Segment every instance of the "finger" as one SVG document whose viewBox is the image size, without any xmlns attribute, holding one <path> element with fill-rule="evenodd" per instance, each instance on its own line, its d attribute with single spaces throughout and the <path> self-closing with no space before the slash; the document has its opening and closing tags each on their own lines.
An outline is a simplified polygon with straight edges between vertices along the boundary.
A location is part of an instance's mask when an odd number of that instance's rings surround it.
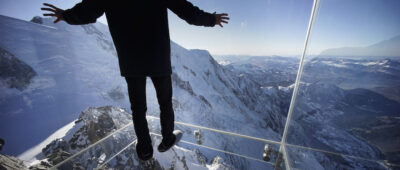
<svg viewBox="0 0 400 170">
<path fill-rule="evenodd" d="M 229 23 L 227 21 L 221 20 L 221 22 L 225 23 Z"/>
<path fill-rule="evenodd" d="M 224 26 L 220 23 L 217 24 L 221 27 L 222 27 Z"/>
<path fill-rule="evenodd" d="M 45 13 L 47 14 L 43 14 L 43 16 L 56 16 L 56 14 L 52 13 Z"/>
<path fill-rule="evenodd" d="M 42 4 L 44 5 L 55 9 L 59 9 L 58 8 L 51 4 L 45 3 Z"/>
<path fill-rule="evenodd" d="M 224 19 L 229 20 L 231 18 L 227 17 L 221 17 L 221 19 Z"/>
<path fill-rule="evenodd" d="M 52 22 L 55 23 L 56 23 L 60 21 L 62 19 L 58 18 L 54 21 Z"/>
<path fill-rule="evenodd" d="M 41 10 L 46 11 L 56 12 L 56 10 L 55 9 L 47 8 L 41 8 Z"/>
<path fill-rule="evenodd" d="M 228 14 L 226 13 L 223 13 L 218 15 L 222 16 L 228 16 Z"/>
</svg>

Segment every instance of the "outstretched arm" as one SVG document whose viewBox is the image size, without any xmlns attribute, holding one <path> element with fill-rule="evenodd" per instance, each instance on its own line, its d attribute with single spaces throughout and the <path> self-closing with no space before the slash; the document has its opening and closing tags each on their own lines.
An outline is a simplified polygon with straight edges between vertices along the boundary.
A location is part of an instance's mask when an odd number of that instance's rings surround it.
<svg viewBox="0 0 400 170">
<path fill-rule="evenodd" d="M 101 16 L 104 12 L 104 5 L 102 0 L 81 0 L 83 1 L 77 4 L 76 4 L 73 8 L 65 10 L 65 11 L 56 7 L 53 5 L 46 3 L 42 4 L 48 7 L 40 8 L 44 11 L 49 11 L 53 13 L 48 13 L 42 15 L 46 16 L 52 16 L 56 17 L 55 23 L 59 22 L 59 21 L 63 20 L 70 24 L 75 25 L 79 25 L 92 23 L 96 22 L 97 18 Z"/>
<path fill-rule="evenodd" d="M 229 20 L 228 15 L 229 14 L 215 14 L 217 13 L 212 14 L 205 12 L 186 0 L 167 0 L 167 7 L 181 18 L 183 19 L 190 24 L 194 25 L 203 26 L 214 26 L 217 24 L 221 26 L 222 28 L 222 23 L 228 23 L 227 20 Z"/>
</svg>

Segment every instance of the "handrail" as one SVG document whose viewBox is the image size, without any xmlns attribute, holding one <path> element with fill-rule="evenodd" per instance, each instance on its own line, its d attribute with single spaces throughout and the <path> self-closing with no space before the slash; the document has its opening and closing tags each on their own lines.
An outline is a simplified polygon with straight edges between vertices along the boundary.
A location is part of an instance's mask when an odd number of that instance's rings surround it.
<svg viewBox="0 0 400 170">
<path fill-rule="evenodd" d="M 107 139 L 118 132 L 121 131 L 129 126 L 133 124 L 133 122 L 129 123 L 123 126 L 122 128 L 118 129 L 115 131 L 111 133 L 105 137 L 99 140 L 78 152 L 64 160 L 60 162 L 54 166 L 48 169 L 52 170 L 56 170 L 56 168 L 57 168 L 63 164 L 71 160 L 77 156 L 93 147 L 98 144 Z"/>
<path fill-rule="evenodd" d="M 176 121 L 175 122 L 175 123 L 181 125 L 194 128 L 206 130 L 214 132 L 228 135 L 233 136 L 250 139 L 267 143 L 273 144 L 277 144 L 278 145 L 282 143 L 280 142 L 256 137 L 245 135 L 240 134 L 217 129 L 205 127 L 197 125 L 195 125 L 187 123 Z M 160 120 L 160 118 L 153 116 L 146 116 L 147 118 Z"/>
<path fill-rule="evenodd" d="M 335 152 L 323 150 L 321 149 L 319 149 L 308 147 L 298 145 L 290 144 L 286 143 L 285 145 L 289 145 L 288 146 L 297 148 L 306 150 L 310 150 L 312 151 L 324 153 L 334 155 L 347 157 L 352 158 L 358 159 L 371 162 L 375 162 L 375 163 L 379 161 L 377 160 L 376 160 L 365 158 L 355 156 L 347 154 Z"/>
<path fill-rule="evenodd" d="M 319 0 L 314 0 L 312 9 L 307 30 L 306 39 L 305 38 L 304 46 L 301 58 L 299 65 L 298 71 L 292 96 L 289 107 L 287 118 L 285 124 L 284 131 L 282 136 L 281 145 L 281 149 L 283 152 L 283 156 L 285 160 L 285 163 L 286 169 L 290 170 L 291 168 L 290 169 L 289 159 L 288 159 L 285 146 L 286 142 L 287 135 L 290 123 L 294 108 L 295 103 L 297 96 L 300 82 L 303 70 L 305 54 L 308 46 L 310 34 L 311 34 L 311 30 L 314 22 L 316 12 L 318 8 Z"/>
<path fill-rule="evenodd" d="M 176 121 L 174 123 L 181 125 L 189 127 L 201 129 L 232 136 L 240 137 L 263 142 L 272 144 L 276 144 L 282 146 L 281 142 L 254 137 L 240 134 L 221 130 L 200 126 L 182 122 Z M 54 170 L 63 164 L 71 160 L 86 151 L 100 143 L 131 125 L 134 124 L 131 122 L 116 130 L 109 134 L 105 137 L 99 140 L 78 152 L 57 164 L 48 169 Z M 335 152 L 319 149 L 291 144 L 285 143 L 282 145 L 286 145 L 290 147 L 295 147 L 301 149 L 324 153 L 328 154 L 342 156 L 362 160 L 376 163 L 380 163 L 384 160 L 375 160 L 356 156 Z M 263 160 L 235 153 L 214 148 L 207 146 L 201 145 L 186 141 L 181 140 L 181 142 L 192 145 L 205 148 L 216 151 L 245 158 L 247 159 L 251 159 L 256 161 L 260 161 L 271 164 L 270 162 L 263 161 Z M 106 162 L 108 162 L 117 155 L 119 154 L 133 144 L 132 142 L 125 147 L 115 155 L 107 160 Z M 160 118 L 153 116 L 146 116 L 147 118 L 160 120 Z M 286 147 L 283 147 L 283 154 L 286 154 Z M 152 132 L 150 134 L 158 136 L 160 135 Z M 394 164 L 390 164 L 393 166 L 398 166 L 400 165 Z M 287 161 L 284 155 L 285 165 Z"/>
<path fill-rule="evenodd" d="M 108 159 L 99 166 L 94 169 L 96 170 L 102 168 L 104 166 L 113 159 L 124 151 L 128 148 L 135 143 L 136 139 L 130 143 L 114 155 Z"/>
<path fill-rule="evenodd" d="M 261 138 L 254 137 L 226 131 L 200 126 L 182 122 L 176 121 L 174 123 L 179 124 L 185 126 L 201 129 L 210 131 L 214 132 L 228 135 L 233 136 L 255 140 L 267 143 L 281 145 L 282 147 L 282 143 L 277 141 L 269 140 Z M 360 157 L 355 156 L 347 154 L 337 152 L 327 151 L 325 150 L 308 147 L 298 145 L 290 144 L 285 142 L 283 145 L 287 145 L 291 147 L 294 147 L 307 150 L 329 154 L 334 155 L 339 155 L 351 158 L 368 161 L 371 162 L 378 162 L 382 160 L 376 160 Z M 160 118 L 153 116 L 146 116 L 147 118 L 160 120 Z M 285 162 L 287 161 L 285 158 Z M 198 145 L 201 146 L 203 145 Z M 286 152 L 286 147 L 285 150 Z"/>
<path fill-rule="evenodd" d="M 201 147 L 219 152 L 244 158 L 249 159 L 260 162 L 269 164 L 273 166 L 274 164 L 270 162 L 267 162 L 263 160 L 248 156 L 231 152 L 222 150 L 215 148 L 207 146 L 201 145 L 183 140 L 180 140 L 180 142 L 199 147 Z M 108 159 L 99 166 L 94 169 L 96 170 L 102 168 L 109 162 L 124 151 L 128 148 L 135 143 L 136 139 L 135 140 L 122 149 L 114 155 Z M 161 137 L 163 135 L 151 132 L 149 133 L 152 135 Z"/>
</svg>

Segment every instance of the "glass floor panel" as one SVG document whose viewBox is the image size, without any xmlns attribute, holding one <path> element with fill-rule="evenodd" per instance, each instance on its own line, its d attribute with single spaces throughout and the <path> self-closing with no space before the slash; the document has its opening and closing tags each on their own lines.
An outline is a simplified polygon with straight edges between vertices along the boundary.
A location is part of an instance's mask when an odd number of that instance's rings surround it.
<svg viewBox="0 0 400 170">
<path fill-rule="evenodd" d="M 159 153 L 155 147 L 161 142 L 161 136 L 159 132 L 157 119 L 149 119 L 149 124 L 151 128 L 151 133 L 154 150 L 154 158 L 150 161 L 139 161 L 134 148 L 135 144 L 135 138 L 132 124 L 128 124 L 124 129 L 116 131 L 112 134 L 81 150 L 60 162 L 50 169 L 142 169 L 150 168 L 161 169 L 160 165 L 169 165 L 170 167 L 183 166 L 195 168 L 206 168 L 212 166 L 223 166 L 231 169 L 236 167 L 239 164 L 241 168 L 264 169 L 284 169 L 284 164 L 282 160 L 282 156 L 279 152 L 279 144 L 268 143 L 236 136 L 232 136 L 204 130 L 203 131 L 182 125 L 177 125 L 175 129 L 181 129 L 184 133 L 183 137 L 176 147 L 165 153 Z M 208 137 L 218 135 L 219 141 L 210 141 L 206 140 Z M 248 145 L 250 143 L 252 147 L 238 146 L 245 141 Z M 191 165 L 186 164 L 186 159 L 190 159 Z M 245 150 L 248 148 L 260 148 L 257 150 Z M 233 161 L 235 163 L 235 167 L 232 166 Z M 224 144 L 220 141 L 229 142 Z M 279 161 L 279 165 L 274 164 Z M 175 160 L 168 160 L 171 158 Z"/>
</svg>

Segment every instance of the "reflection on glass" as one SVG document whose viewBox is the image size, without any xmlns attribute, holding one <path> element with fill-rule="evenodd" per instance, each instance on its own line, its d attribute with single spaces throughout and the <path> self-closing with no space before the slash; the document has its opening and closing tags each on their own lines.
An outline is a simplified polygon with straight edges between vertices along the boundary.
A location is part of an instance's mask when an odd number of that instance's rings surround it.
<svg viewBox="0 0 400 170">
<path fill-rule="evenodd" d="M 65 168 L 77 167 L 93 168 L 112 157 L 131 142 L 135 133 L 129 133 L 119 136 L 104 137 L 131 122 L 126 83 L 120 76 L 115 48 L 104 18 L 100 18 L 98 23 L 78 26 L 69 25 L 64 22 L 54 23 L 52 18 L 33 16 L 42 14 L 29 11 L 40 8 L 37 2 L 22 3 L 18 1 L 5 1 L 0 4 L 1 15 L 0 20 L 0 137 L 6 141 L 2 153 L 15 156 L 24 161 L 29 166 L 54 165 L 78 153 L 83 152 L 63 165 Z M 215 11 L 228 13 L 233 20 L 223 28 L 213 28 L 191 27 L 170 12 L 169 19 L 171 27 L 171 56 L 173 71 L 172 77 L 173 81 L 175 120 L 201 126 L 274 141 L 280 143 L 291 95 L 291 91 L 299 61 L 298 56 L 301 51 L 312 1 L 308 0 L 302 2 L 295 0 L 273 1 L 258 0 L 251 3 L 240 1 L 205 1 L 193 0 L 194 4 L 209 12 Z M 176 125 L 186 132 L 184 139 L 188 142 L 182 147 L 198 147 L 199 153 L 206 156 L 207 164 L 211 164 L 215 156 L 221 154 L 219 164 L 229 163 L 231 167 L 239 169 L 248 167 L 258 169 L 270 168 L 278 154 L 276 143 L 269 146 L 270 150 L 264 151 L 266 143 L 257 141 L 202 131 Z M 152 82 L 147 82 L 147 115 L 159 116 L 159 108 Z M 69 1 L 56 5 L 64 10 L 71 7 L 77 2 Z M 115 159 L 129 160 L 119 156 L 106 165 L 116 167 Z M 159 134 L 159 129 L 154 125 L 154 132 Z M 164 161 L 166 167 L 171 164 Z M 115 145 L 114 149 L 110 150 L 111 145 Z M 245 157 L 257 158 L 249 160 Z"/>
<path fill-rule="evenodd" d="M 132 121 L 125 80 L 120 76 L 115 48 L 104 18 L 97 23 L 79 26 L 74 26 L 63 23 L 53 24 L 51 18 L 36 17 L 27 11 L 5 9 L 4 6 L 30 9 L 34 2 L 24 3 L 16 1 L 0 2 L 0 12 L 8 14 L 0 17 L 0 137 L 6 141 L 1 154 L 16 156 L 30 167 L 45 168 L 60 164 L 59 169 L 114 169 L 146 167 L 207 168 L 224 167 L 230 169 L 279 169 L 283 168 L 314 169 L 378 169 L 397 166 L 400 162 L 400 65 L 399 10 L 400 2 L 395 0 L 380 1 L 376 0 L 319 0 L 319 6 L 306 53 L 297 95 L 285 141 L 281 141 L 291 100 L 303 45 L 313 0 L 286 0 L 276 1 L 257 0 L 249 2 L 234 0 L 193 0 L 194 4 L 209 12 L 216 10 L 229 13 L 232 21 L 221 30 L 190 26 L 170 12 L 172 73 L 176 127 L 185 133 L 179 146 L 162 155 L 155 150 L 155 160 L 149 164 L 138 161 L 134 147 L 135 135 L 131 126 Z M 159 109 L 153 84 L 147 81 L 147 115 L 159 116 Z M 159 119 L 148 118 L 154 147 L 160 142 Z M 61 8 L 71 8 L 75 2 L 65 2 Z"/>
<path fill-rule="evenodd" d="M 373 160 L 368 160 L 351 157 L 347 157 L 342 155 L 330 154 L 321 152 L 306 150 L 308 149 L 302 149 L 288 145 L 287 149 L 287 153 L 289 156 L 291 161 L 289 166 L 293 169 L 339 169 L 347 168 L 348 169 L 353 169 L 357 167 L 363 169 L 388 169 L 380 163 Z"/>
<path fill-rule="evenodd" d="M 125 125 L 119 130 L 114 129 L 110 134 L 112 136 L 92 141 L 97 135 L 92 133 L 90 126 L 94 123 L 93 119 L 88 128 L 86 124 L 81 126 L 79 130 L 70 131 L 74 137 L 80 138 L 72 141 L 72 145 L 84 148 L 78 152 L 77 149 L 70 148 L 62 142 L 69 139 L 65 138 L 53 143 L 46 148 L 46 152 L 51 153 L 46 160 L 33 167 L 40 168 L 63 169 L 143 169 L 157 169 L 165 169 L 173 167 L 179 169 L 187 167 L 191 168 L 214 168 L 243 169 L 247 168 L 256 169 L 268 169 L 277 168 L 284 169 L 282 157 L 279 153 L 279 145 L 268 143 L 267 145 L 261 142 L 248 139 L 231 136 L 232 145 L 239 149 L 231 151 L 225 148 L 221 148 L 224 143 L 217 143 L 210 141 L 198 142 L 197 143 L 189 141 L 197 138 L 195 134 L 199 131 L 186 126 L 179 127 L 185 131 L 185 138 L 175 147 L 165 153 L 155 152 L 154 158 L 149 161 L 143 161 L 139 160 L 136 154 L 135 144 L 136 140 L 133 136 L 134 132 L 131 124 Z M 153 146 L 156 146 L 161 140 L 161 136 L 158 132 L 157 128 L 151 128 Z M 249 152 L 242 152 L 253 147 L 243 146 L 246 142 L 261 148 L 266 145 L 265 150 L 254 150 L 252 155 L 247 155 Z M 204 138 L 217 135 L 221 137 L 225 134 L 217 134 L 207 131 L 200 132 Z M 154 124 L 152 120 L 150 127 L 156 127 L 160 125 Z M 98 117 L 103 117 L 108 113 L 104 113 Z M 104 123 L 103 125 L 110 127 L 108 123 Z M 80 121 L 86 122 L 87 118 Z M 262 156 L 265 151 L 266 157 Z M 97 134 L 102 134 L 102 132 L 98 132 Z"/>
<path fill-rule="evenodd" d="M 71 127 L 65 131 L 65 136 L 52 141 L 42 150 L 40 155 L 36 156 L 37 161 L 32 161 L 33 167 L 40 168 L 49 168 L 55 166 L 57 166 L 53 168 L 70 169 L 75 166 L 82 167 L 86 169 L 92 169 L 97 166 L 98 163 L 113 155 L 119 150 L 136 138 L 132 126 L 129 120 L 131 118 L 130 114 L 121 109 L 110 106 L 106 107 L 90 108 L 82 113 L 77 121 L 75 121 Z"/>
<path fill-rule="evenodd" d="M 319 6 L 308 47 L 295 104 L 286 142 L 289 164 L 292 168 L 307 169 L 365 169 L 384 169 L 390 167 L 390 164 L 398 164 L 400 160 L 399 148 L 400 108 L 399 91 L 400 79 L 400 51 L 398 50 L 400 30 L 398 18 L 400 14 L 394 6 L 399 6 L 399 1 L 383 1 L 343 1 L 321 0 Z"/>
<path fill-rule="evenodd" d="M 184 134 L 179 146 L 186 149 L 191 150 L 195 149 L 207 160 L 207 164 L 212 164 L 212 160 L 218 157 L 226 164 L 236 168 L 240 167 L 239 169 L 245 168 L 256 169 L 262 169 L 276 166 L 277 159 L 280 159 L 280 162 L 283 162 L 282 158 L 277 158 L 279 153 L 279 142 L 266 140 L 259 138 L 254 139 L 253 137 L 247 136 L 241 136 L 241 134 L 232 133 L 215 129 L 210 129 L 206 127 L 197 127 L 194 125 L 181 122 L 176 122 L 176 128 L 182 130 Z M 160 136 L 159 118 L 149 116 L 148 119 L 150 123 L 151 130 L 154 136 Z M 268 154 L 263 158 L 263 154 L 268 152 Z M 263 149 L 267 146 L 268 149 Z M 157 138 L 156 141 L 161 140 Z M 278 166 L 284 166 L 282 164 Z"/>
</svg>

